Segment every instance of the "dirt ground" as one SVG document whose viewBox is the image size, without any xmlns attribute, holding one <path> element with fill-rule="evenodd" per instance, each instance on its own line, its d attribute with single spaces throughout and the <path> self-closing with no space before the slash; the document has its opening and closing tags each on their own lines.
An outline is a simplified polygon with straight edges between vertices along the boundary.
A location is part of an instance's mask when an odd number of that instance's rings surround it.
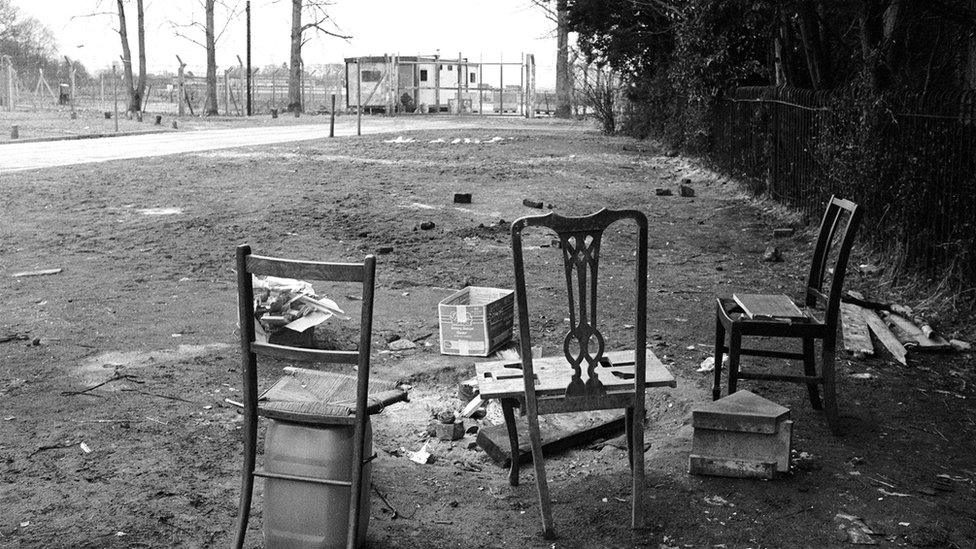
<svg viewBox="0 0 976 549">
<path fill-rule="evenodd" d="M 936 355 L 904 367 L 885 357 L 838 363 L 843 436 L 831 436 L 820 413 L 810 409 L 805 388 L 749 381 L 742 386 L 790 407 L 795 424 L 793 472 L 779 480 L 764 482 L 688 476 L 691 405 L 710 398 L 710 375 L 695 372 L 712 347 L 714 296 L 745 290 L 776 290 L 799 296 L 815 229 L 801 227 L 793 238 L 778 240 L 785 262 L 761 262 L 773 228 L 796 222 L 781 210 L 743 197 L 735 185 L 647 143 L 604 136 L 576 125 L 504 130 L 487 123 L 484 130 L 406 133 L 400 143 L 388 143 L 392 136 L 339 139 L 58 168 L 1 176 L 0 273 L 3 279 L 0 360 L 0 547 L 227 547 L 233 533 L 240 483 L 241 416 L 223 400 L 240 394 L 240 362 L 236 336 L 234 247 L 247 242 L 259 253 L 312 259 L 357 260 L 385 245 L 395 250 L 379 257 L 372 375 L 410 383 L 411 400 L 374 417 L 374 461 L 369 547 L 847 547 L 851 530 L 863 524 L 880 546 L 971 547 L 976 536 L 976 414 L 972 355 Z M 472 376 L 474 360 L 438 354 L 436 304 L 453 289 L 469 285 L 513 287 L 507 227 L 518 216 L 539 212 L 521 205 L 524 198 L 541 200 L 563 214 L 585 214 L 602 206 L 639 208 L 651 221 L 648 329 L 655 352 L 679 379 L 677 389 L 652 389 L 648 397 L 646 529 L 629 529 L 630 493 L 625 451 L 610 445 L 578 448 L 547 460 L 558 539 L 543 541 L 532 468 L 523 466 L 521 486 L 508 487 L 506 473 L 466 439 L 452 444 L 430 441 L 435 463 L 421 466 L 406 457 L 426 442 L 431 407 L 459 405 L 458 382 Z M 537 340 L 548 356 L 561 339 L 566 307 L 547 237 L 535 236 L 527 253 Z M 634 241 L 614 231 L 604 252 L 602 318 L 611 348 L 628 348 L 628 286 L 613 274 L 634 264 L 615 253 Z M 258 481 L 248 547 L 261 546 L 261 486 Z M 847 286 L 881 298 L 879 280 L 853 272 Z M 655 187 L 676 188 L 682 177 L 691 177 L 696 197 L 655 196 Z M 393 334 L 425 342 L 416 350 L 389 352 L 386 342 Z M 943 322 L 944 332 L 972 339 L 971 318 Z M 11 278 L 14 272 L 61 267 L 59 275 Z M 472 205 L 453 205 L 454 192 L 472 192 Z M 74 395 L 116 374 L 129 376 Z"/>
</svg>

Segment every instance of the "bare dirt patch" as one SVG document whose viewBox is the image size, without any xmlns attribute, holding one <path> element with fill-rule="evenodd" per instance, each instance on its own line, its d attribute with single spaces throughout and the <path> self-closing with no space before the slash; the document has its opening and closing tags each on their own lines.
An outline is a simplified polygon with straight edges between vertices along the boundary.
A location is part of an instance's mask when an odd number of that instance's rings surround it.
<svg viewBox="0 0 976 549">
<path fill-rule="evenodd" d="M 405 458 L 425 442 L 428 408 L 457 400 L 457 382 L 473 375 L 473 360 L 438 355 L 436 303 L 455 289 L 469 284 L 512 287 L 507 224 L 520 216 L 539 212 L 521 205 L 524 198 L 542 201 L 563 214 L 584 214 L 601 207 L 635 207 L 651 218 L 649 328 L 655 350 L 679 378 L 678 390 L 653 390 L 648 401 L 646 530 L 629 530 L 629 474 L 623 450 L 610 446 L 574 450 L 547 461 L 560 547 L 699 546 L 846 546 L 847 516 L 860 517 L 882 545 L 965 546 L 976 536 L 972 356 L 940 356 L 905 369 L 884 358 L 839 364 L 844 437 L 831 437 L 820 414 L 809 409 L 805 389 L 758 382 L 746 387 L 793 409 L 797 463 L 792 475 L 770 483 L 687 476 L 691 405 L 708 397 L 710 380 L 694 371 L 711 350 L 714 296 L 752 288 L 798 294 L 811 250 L 808 230 L 778 243 L 787 261 L 770 265 L 759 258 L 780 218 L 737 194 L 734 187 L 678 157 L 631 150 L 632 141 L 551 125 L 501 131 L 490 123 L 480 129 L 408 133 L 414 142 L 385 143 L 391 136 L 343 139 L 67 167 L 0 176 L 4 198 L 0 231 L 0 274 L 61 266 L 61 274 L 5 280 L 2 331 L 27 335 L 0 345 L 0 547 L 64 547 L 227 546 L 231 538 L 239 491 L 240 415 L 223 400 L 240 393 L 233 252 L 244 241 L 262 254 L 355 261 L 383 246 L 394 250 L 380 257 L 373 374 L 412 383 L 414 399 L 374 417 L 374 485 L 390 506 L 373 493 L 369 542 L 371 547 L 552 547 L 539 536 L 540 521 L 531 468 L 524 468 L 520 487 L 508 487 L 505 472 L 465 441 L 430 444 L 437 461 L 424 467 Z M 563 337 L 564 302 L 546 235 L 537 235 L 526 252 L 536 298 L 538 344 L 551 355 Z M 632 242 L 626 234 L 609 233 L 602 273 L 605 334 L 619 348 L 627 347 L 629 281 L 615 272 L 631 264 L 611 252 Z M 654 187 L 675 187 L 685 175 L 692 177 L 697 197 L 655 197 Z M 393 334 L 422 342 L 416 351 L 390 352 L 385 344 Z M 249 546 L 260 545 L 261 497 L 259 481 Z M 82 394 L 61 395 L 84 389 L 117 371 L 134 375 Z M 145 208 L 180 208 L 179 215 L 140 215 Z M 473 193 L 472 205 L 453 205 L 455 192 Z M 870 289 L 874 280 L 854 274 L 849 285 Z"/>
</svg>

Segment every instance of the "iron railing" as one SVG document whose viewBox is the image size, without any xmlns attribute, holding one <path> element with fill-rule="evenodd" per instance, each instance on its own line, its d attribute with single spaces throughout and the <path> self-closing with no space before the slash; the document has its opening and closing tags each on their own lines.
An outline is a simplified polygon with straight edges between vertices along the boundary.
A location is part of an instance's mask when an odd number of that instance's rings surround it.
<svg viewBox="0 0 976 549">
<path fill-rule="evenodd" d="M 855 201 L 865 208 L 860 238 L 896 254 L 901 267 L 922 271 L 934 277 L 961 276 L 966 285 L 976 284 L 976 93 L 967 90 L 869 99 L 852 91 L 828 93 L 785 87 L 743 87 L 721 103 L 714 119 L 712 156 L 720 168 L 743 183 L 754 194 L 768 196 L 817 219 L 829 195 L 836 194 Z"/>
</svg>

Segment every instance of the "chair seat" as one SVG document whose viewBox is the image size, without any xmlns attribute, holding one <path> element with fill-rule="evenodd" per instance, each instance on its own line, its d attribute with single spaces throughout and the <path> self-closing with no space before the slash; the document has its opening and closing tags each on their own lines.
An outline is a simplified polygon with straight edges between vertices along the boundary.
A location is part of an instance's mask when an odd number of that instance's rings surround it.
<svg viewBox="0 0 976 549">
<path fill-rule="evenodd" d="M 258 415 L 268 418 L 315 425 L 345 423 L 354 424 L 357 376 L 300 368 L 285 368 L 286 375 L 277 380 L 271 387 L 260 396 L 258 403 Z M 407 400 L 407 392 L 397 387 L 397 383 L 383 380 L 370 379 L 368 388 L 367 413 L 372 414 L 379 413 L 387 406 L 393 403 Z"/>
<path fill-rule="evenodd" d="M 735 300 L 730 297 L 717 299 L 717 306 L 720 320 L 727 326 L 734 324 L 743 335 L 761 335 L 774 337 L 778 336 L 783 337 L 822 336 L 826 326 L 816 315 L 813 309 L 806 307 L 801 308 L 807 319 L 803 321 L 792 321 L 761 318 L 748 318 Z"/>
</svg>

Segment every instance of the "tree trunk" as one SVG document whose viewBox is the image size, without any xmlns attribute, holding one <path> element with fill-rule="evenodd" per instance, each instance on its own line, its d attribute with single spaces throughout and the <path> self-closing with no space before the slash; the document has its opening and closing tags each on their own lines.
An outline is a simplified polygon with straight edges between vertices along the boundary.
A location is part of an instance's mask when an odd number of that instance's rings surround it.
<svg viewBox="0 0 976 549">
<path fill-rule="evenodd" d="M 137 12 L 137 37 L 139 52 L 139 66 L 138 81 L 133 90 L 134 92 L 130 99 L 130 103 L 129 110 L 133 112 L 142 111 L 143 105 L 143 97 L 145 92 L 147 75 L 146 71 L 145 30 L 144 17 L 143 0 L 136 0 Z"/>
<path fill-rule="evenodd" d="M 812 86 L 816 90 L 821 90 L 830 87 L 829 69 L 822 44 L 819 18 L 811 0 L 804 0 L 799 7 L 799 19 L 800 33 Z"/>
<path fill-rule="evenodd" d="M 119 32 L 122 49 L 122 64 L 123 88 L 129 98 L 130 110 L 135 94 L 133 83 L 133 77 L 131 53 L 128 40 L 126 19 L 123 0 L 117 0 L 117 4 L 119 23 Z"/>
<path fill-rule="evenodd" d="M 290 39 L 290 65 L 288 87 L 288 104 L 286 109 L 291 112 L 302 112 L 301 82 L 302 60 L 301 56 L 302 40 L 302 16 L 303 0 L 292 0 L 292 25 Z"/>
<path fill-rule="evenodd" d="M 214 116 L 219 114 L 217 96 L 217 73 L 215 47 L 215 23 L 214 18 L 215 0 L 205 0 L 205 41 L 207 57 L 206 84 L 206 94 L 203 112 L 203 116 Z"/>
<path fill-rule="evenodd" d="M 572 76 L 570 71 L 569 62 L 568 37 L 568 24 L 567 17 L 568 11 L 567 0 L 556 0 L 557 24 L 557 48 L 556 71 L 556 89 L 557 101 L 555 116 L 561 118 L 570 118 L 571 114 Z"/>
</svg>

